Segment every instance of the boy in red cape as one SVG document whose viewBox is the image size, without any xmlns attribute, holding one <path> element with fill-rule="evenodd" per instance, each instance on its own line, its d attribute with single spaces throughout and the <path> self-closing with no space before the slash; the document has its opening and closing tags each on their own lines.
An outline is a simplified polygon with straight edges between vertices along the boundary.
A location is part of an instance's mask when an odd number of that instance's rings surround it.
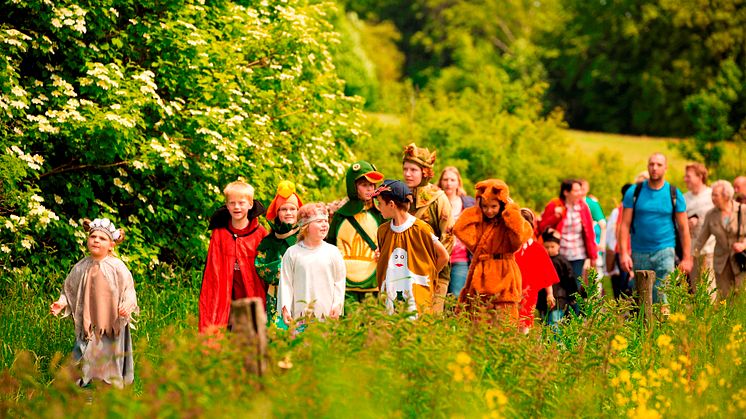
<svg viewBox="0 0 746 419">
<path fill-rule="evenodd" d="M 527 334 L 534 321 L 534 310 L 536 306 L 538 294 L 541 289 L 545 289 L 548 309 L 554 308 L 555 302 L 553 294 L 552 285 L 559 282 L 559 278 L 548 254 L 544 247 L 532 237 L 515 253 L 515 259 L 521 272 L 523 297 L 519 311 L 519 329 L 521 333 Z M 521 208 L 521 214 L 531 225 L 535 225 L 535 216 L 529 208 Z"/>
<path fill-rule="evenodd" d="M 258 222 L 258 218 L 266 211 L 261 203 L 253 200 L 254 188 L 240 180 L 227 185 L 223 192 L 226 200 L 226 206 L 218 210 L 211 218 L 209 227 L 212 231 L 199 302 L 199 333 L 216 333 L 228 326 L 231 304 L 233 300 L 252 297 L 261 297 L 263 307 L 266 303 L 266 294 L 262 283 L 255 270 L 255 261 L 258 245 L 268 233 Z"/>
</svg>

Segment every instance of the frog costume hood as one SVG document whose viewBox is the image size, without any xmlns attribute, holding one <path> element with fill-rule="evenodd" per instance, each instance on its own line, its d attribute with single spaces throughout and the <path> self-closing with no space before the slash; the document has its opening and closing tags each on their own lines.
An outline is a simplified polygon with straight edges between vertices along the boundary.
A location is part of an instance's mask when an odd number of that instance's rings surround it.
<svg viewBox="0 0 746 419">
<path fill-rule="evenodd" d="M 365 202 L 358 197 L 356 181 L 364 177 L 372 183 L 376 184 L 382 182 L 384 177 L 376 168 L 373 164 L 366 161 L 357 161 L 351 165 L 346 174 L 346 188 L 349 201 L 342 206 L 338 211 L 341 215 L 352 216 L 360 212 L 364 209 Z"/>
</svg>

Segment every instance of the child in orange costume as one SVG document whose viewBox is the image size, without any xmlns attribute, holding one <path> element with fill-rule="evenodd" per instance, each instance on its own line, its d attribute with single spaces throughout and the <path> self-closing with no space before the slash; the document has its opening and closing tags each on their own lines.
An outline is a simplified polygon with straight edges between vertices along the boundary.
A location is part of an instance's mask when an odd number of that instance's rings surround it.
<svg viewBox="0 0 746 419">
<path fill-rule="evenodd" d="M 508 187 L 501 179 L 487 179 L 476 184 L 476 206 L 463 210 L 452 232 L 467 248 L 473 256 L 465 286 L 460 294 L 459 301 L 465 304 L 469 311 L 484 310 L 490 312 L 491 322 L 495 322 L 503 317 L 517 324 L 519 307 L 522 296 L 521 273 L 513 255 L 532 236 L 532 227 L 521 215 L 519 206 L 510 200 Z"/>
</svg>

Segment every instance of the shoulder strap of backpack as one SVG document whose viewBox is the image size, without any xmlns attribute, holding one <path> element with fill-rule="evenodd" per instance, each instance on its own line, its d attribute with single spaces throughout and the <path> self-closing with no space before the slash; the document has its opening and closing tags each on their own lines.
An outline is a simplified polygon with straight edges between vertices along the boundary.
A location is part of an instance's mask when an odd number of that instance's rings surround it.
<svg viewBox="0 0 746 419">
<path fill-rule="evenodd" d="M 641 192 L 643 181 L 636 183 L 636 188 L 633 195 L 633 202 L 632 211 L 633 209 L 632 217 L 630 225 L 630 234 L 635 234 L 634 222 L 636 205 L 637 200 Z"/>
<path fill-rule="evenodd" d="M 677 229 L 676 218 L 676 213 L 677 193 L 677 189 L 674 185 L 670 184 L 669 183 L 671 199 L 672 207 L 672 220 L 674 228 L 675 229 Z"/>
</svg>

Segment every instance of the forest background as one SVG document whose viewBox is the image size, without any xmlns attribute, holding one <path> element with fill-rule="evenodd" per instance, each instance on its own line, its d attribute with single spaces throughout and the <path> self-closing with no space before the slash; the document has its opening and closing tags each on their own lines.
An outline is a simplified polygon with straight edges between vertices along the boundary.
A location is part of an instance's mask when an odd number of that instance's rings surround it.
<svg viewBox="0 0 746 419">
<path fill-rule="evenodd" d="M 0 292 L 17 299 L 51 300 L 70 268 L 85 252 L 81 218 L 108 217 L 126 228 L 128 237 L 118 251 L 156 307 L 172 311 L 157 294 L 175 288 L 184 294 L 185 313 L 193 313 L 208 242 L 207 217 L 222 204 L 221 187 L 240 176 L 257 188 L 257 199 L 268 204 L 280 179 L 295 180 L 305 201 L 334 199 L 343 196 L 341 177 L 354 159 L 369 159 L 388 177 L 399 177 L 402 147 L 411 141 L 438 151 L 437 168 L 455 164 L 464 174 L 467 190 L 478 180 L 491 177 L 505 179 L 518 203 L 540 210 L 557 192 L 562 178 L 586 177 L 607 211 L 618 201 L 619 188 L 645 167 L 625 165 L 625 150 L 611 145 L 590 153 L 581 152 L 566 129 L 671 137 L 667 153 L 706 163 L 715 177 L 730 179 L 745 172 L 740 154 L 746 132 L 746 8 L 741 0 L 711 2 L 658 0 L 458 1 L 429 0 L 267 1 L 93 1 L 5 0 L 0 25 Z M 11 366 L 17 349 L 37 349 L 44 336 L 11 343 L 9 328 L 4 325 L 0 369 Z M 679 185 L 684 168 L 674 166 L 670 179 Z M 48 347 L 47 358 L 64 344 Z M 2 316 L 13 316 L 6 304 Z"/>
</svg>

